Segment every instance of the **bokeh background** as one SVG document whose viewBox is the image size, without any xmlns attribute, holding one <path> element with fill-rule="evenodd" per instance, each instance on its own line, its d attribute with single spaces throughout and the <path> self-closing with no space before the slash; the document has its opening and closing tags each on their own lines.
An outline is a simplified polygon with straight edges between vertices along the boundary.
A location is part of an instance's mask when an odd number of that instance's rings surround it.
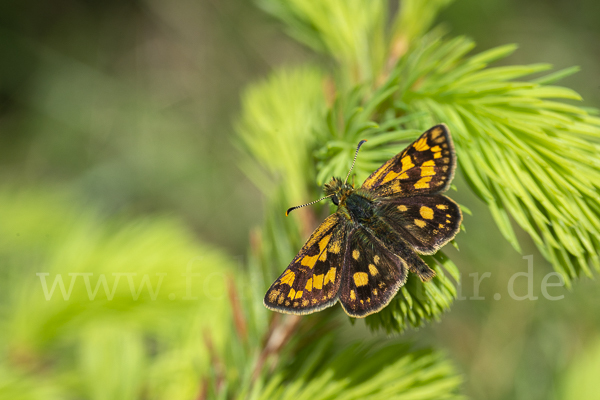
<svg viewBox="0 0 600 400">
<path fill-rule="evenodd" d="M 279 66 L 301 64 L 317 57 L 284 34 L 280 23 L 249 2 L 229 0 L 133 1 L 88 1 L 63 0 L 41 1 L 0 2 L 0 317 L 2 326 L 0 388 L 39 387 L 41 398 L 63 398 L 65 382 L 84 398 L 115 398 L 111 392 L 133 399 L 139 376 L 119 376 L 120 368 L 98 369 L 99 362 L 108 356 L 97 351 L 111 347 L 122 364 L 145 364 L 144 352 L 135 346 L 136 338 L 157 330 L 152 343 L 179 343 L 160 360 L 162 370 L 179 376 L 156 376 L 156 392 L 184 398 L 182 381 L 194 381 L 193 366 L 183 374 L 175 362 L 178 352 L 193 351 L 195 341 L 176 329 L 164 329 L 177 314 L 190 312 L 190 302 L 142 301 L 127 307 L 128 288 L 116 290 L 117 301 L 91 305 L 42 300 L 36 272 L 69 273 L 80 272 L 113 273 L 122 271 L 183 273 L 194 259 L 204 275 L 226 264 L 233 275 L 243 264 L 252 228 L 262 223 L 264 209 L 260 192 L 240 170 L 240 153 L 234 142 L 234 125 L 239 111 L 241 90 Z M 448 250 L 461 271 L 464 296 L 440 322 L 404 335 L 408 338 L 444 349 L 465 376 L 464 393 L 475 399 L 547 399 L 600 398 L 592 384 L 600 371 L 600 293 L 597 282 L 585 279 L 575 284 L 573 290 L 550 288 L 551 295 L 565 298 L 552 302 L 541 297 L 540 287 L 544 274 L 553 271 L 522 233 L 523 254 L 516 253 L 499 233 L 486 207 L 466 190 L 452 196 L 474 212 L 465 221 L 467 231 L 458 236 L 460 251 Z M 600 3 L 594 0 L 456 1 L 437 18 L 453 33 L 474 37 L 480 51 L 506 43 L 517 43 L 521 48 L 502 63 L 519 64 L 550 62 L 558 69 L 579 65 L 582 71 L 560 83 L 581 93 L 587 106 L 600 106 Z M 523 255 L 533 255 L 535 301 L 515 301 L 508 296 L 506 286 L 512 274 L 528 270 Z M 226 312 L 219 288 L 218 278 L 204 292 L 204 309 L 194 309 L 190 324 L 206 325 Z M 79 370 L 49 376 L 44 369 L 77 359 Z M 481 283 L 479 294 L 486 300 L 469 300 L 474 294 L 472 273 L 493 273 Z M 99 376 L 124 378 L 130 391 L 97 382 Z M 183 283 L 165 280 L 162 293 L 180 293 Z M 66 350 L 65 342 L 79 336 L 78 355 Z M 351 329 L 356 337 L 372 335 L 360 322 Z M 516 280 L 516 293 L 526 293 L 526 279 Z M 81 287 L 72 296 L 87 296 Z M 34 373 L 45 384 L 29 379 Z"/>
</svg>

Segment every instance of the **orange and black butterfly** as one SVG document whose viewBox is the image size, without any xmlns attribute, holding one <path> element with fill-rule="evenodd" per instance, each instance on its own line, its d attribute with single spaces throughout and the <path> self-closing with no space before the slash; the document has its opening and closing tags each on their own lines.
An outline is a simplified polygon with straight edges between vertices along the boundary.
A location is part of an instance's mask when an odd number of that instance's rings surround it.
<svg viewBox="0 0 600 400">
<path fill-rule="evenodd" d="M 307 314 L 332 306 L 339 300 L 346 313 L 352 317 L 363 317 L 379 311 L 387 305 L 407 279 L 408 271 L 415 273 L 425 282 L 433 278 L 436 274 L 417 254 L 432 254 L 455 237 L 461 227 L 462 215 L 459 206 L 449 198 L 441 194 L 448 189 L 454 175 L 456 158 L 452 141 L 447 125 L 441 124 L 431 128 L 399 154 L 389 160 L 367 178 L 361 187 L 356 189 L 346 181 L 336 178 L 324 185 L 325 198 L 331 198 L 338 209 L 317 228 L 285 271 L 269 288 L 264 299 L 265 306 L 271 310 L 294 314 Z M 366 141 L 360 141 L 354 160 L 361 146 Z M 289 208 L 286 215 L 292 210 L 303 206 Z"/>
</svg>

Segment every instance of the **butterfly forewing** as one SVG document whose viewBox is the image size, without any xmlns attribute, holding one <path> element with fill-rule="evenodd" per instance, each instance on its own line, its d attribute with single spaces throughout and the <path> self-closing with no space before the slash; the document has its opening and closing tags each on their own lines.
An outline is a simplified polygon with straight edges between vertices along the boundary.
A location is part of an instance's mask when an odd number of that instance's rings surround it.
<svg viewBox="0 0 600 400">
<path fill-rule="evenodd" d="M 364 317 L 380 310 L 388 304 L 397 292 L 398 288 L 405 283 L 407 276 L 407 266 L 405 262 L 386 248 L 364 228 L 358 226 L 349 236 L 348 245 L 344 259 L 344 267 L 339 297 L 343 307 L 347 314 L 353 317 Z"/>
<path fill-rule="evenodd" d="M 429 129 L 403 151 L 388 161 L 366 179 L 362 186 L 363 189 L 372 190 L 379 196 L 391 196 L 395 195 L 406 196 L 439 193 L 445 191 L 449 186 L 453 176 L 456 164 L 453 144 L 447 128 L 443 123 Z"/>
<path fill-rule="evenodd" d="M 344 223 L 340 220 L 340 216 L 336 213 L 329 216 L 313 233 L 301 250 L 281 276 L 273 283 L 265 295 L 264 303 L 267 308 L 285 313 L 300 314 L 307 314 L 331 306 L 337 301 L 341 278 L 343 259 L 346 242 L 346 231 Z"/>
<path fill-rule="evenodd" d="M 403 240 L 419 253 L 424 254 L 433 254 L 441 247 L 454 238 L 459 231 L 462 220 L 462 216 L 459 206 L 453 201 L 444 195 L 432 195 L 428 196 L 400 197 L 385 198 L 379 201 L 379 214 L 399 235 Z"/>
</svg>

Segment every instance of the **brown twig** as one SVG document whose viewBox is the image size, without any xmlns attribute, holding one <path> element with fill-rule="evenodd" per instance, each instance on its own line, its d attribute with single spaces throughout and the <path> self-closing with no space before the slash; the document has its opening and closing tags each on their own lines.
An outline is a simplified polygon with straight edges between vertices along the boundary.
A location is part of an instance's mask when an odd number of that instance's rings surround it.
<svg viewBox="0 0 600 400">
<path fill-rule="evenodd" d="M 233 313 L 234 325 L 238 336 L 243 343 L 247 343 L 247 326 L 246 319 L 241 306 L 239 299 L 238 293 L 236 289 L 235 281 L 233 277 L 229 277 L 228 282 L 228 293 Z"/>
<path fill-rule="evenodd" d="M 256 363 L 252 377 L 253 381 L 256 381 L 260 375 L 266 361 L 272 355 L 276 355 L 290 339 L 297 328 L 301 320 L 301 316 L 295 315 L 287 315 L 282 318 L 275 318 L 273 319 L 282 322 L 276 322 L 269 331 L 264 347 Z"/>
<path fill-rule="evenodd" d="M 213 342 L 209 331 L 205 329 L 204 335 L 204 339 L 205 345 L 208 350 L 211 362 L 212 367 L 216 377 L 215 384 L 215 389 L 218 394 L 221 390 L 225 381 L 225 370 L 223 362 L 220 359 Z M 205 391 L 208 392 L 208 385 L 209 383 L 206 379 L 202 394 L 201 392 L 200 396 L 203 396 Z"/>
<path fill-rule="evenodd" d="M 200 392 L 197 398 L 197 400 L 207 400 L 208 398 L 208 393 L 209 381 L 208 377 L 204 377 L 202 380 L 202 383 Z"/>
<path fill-rule="evenodd" d="M 390 46 L 388 59 L 386 60 L 386 64 L 384 65 L 382 73 L 377 77 L 376 82 L 377 87 L 381 86 L 388 78 L 391 72 L 397 63 L 400 58 L 407 52 L 409 47 L 409 43 L 408 38 L 404 35 L 400 35 L 392 39 Z"/>
</svg>

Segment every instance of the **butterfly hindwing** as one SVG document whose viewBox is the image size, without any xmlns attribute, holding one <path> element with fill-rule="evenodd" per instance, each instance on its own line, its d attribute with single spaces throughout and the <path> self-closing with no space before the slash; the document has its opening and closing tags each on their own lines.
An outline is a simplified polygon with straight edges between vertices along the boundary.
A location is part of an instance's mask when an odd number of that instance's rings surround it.
<svg viewBox="0 0 600 400">
<path fill-rule="evenodd" d="M 316 229 L 298 254 L 279 278 L 271 286 L 264 297 L 264 304 L 269 309 L 286 313 L 297 314 L 305 314 L 320 310 L 335 304 L 338 298 L 346 240 L 346 226 L 337 213 L 331 215 Z"/>
<path fill-rule="evenodd" d="M 339 298 L 343 308 L 349 316 L 361 318 L 379 311 L 387 305 L 407 279 L 407 266 L 404 260 L 393 254 L 363 227 L 358 227 L 349 234 L 348 245 L 344 259 L 344 264 Z"/>
<path fill-rule="evenodd" d="M 454 238 L 460 229 L 462 215 L 459 206 L 453 201 L 444 195 L 428 195 L 430 196 L 398 197 L 381 199 L 378 203 L 379 215 L 398 233 L 400 237 L 416 251 L 422 254 L 433 254 L 441 247 Z"/>
<path fill-rule="evenodd" d="M 441 124 L 433 127 L 424 133 L 403 151 L 388 161 L 366 179 L 362 186 L 363 189 L 373 190 L 375 194 L 381 197 L 394 195 L 409 196 L 421 194 L 430 194 L 443 192 L 448 188 L 453 177 L 456 164 L 456 160 L 453 143 L 446 125 Z"/>
</svg>

